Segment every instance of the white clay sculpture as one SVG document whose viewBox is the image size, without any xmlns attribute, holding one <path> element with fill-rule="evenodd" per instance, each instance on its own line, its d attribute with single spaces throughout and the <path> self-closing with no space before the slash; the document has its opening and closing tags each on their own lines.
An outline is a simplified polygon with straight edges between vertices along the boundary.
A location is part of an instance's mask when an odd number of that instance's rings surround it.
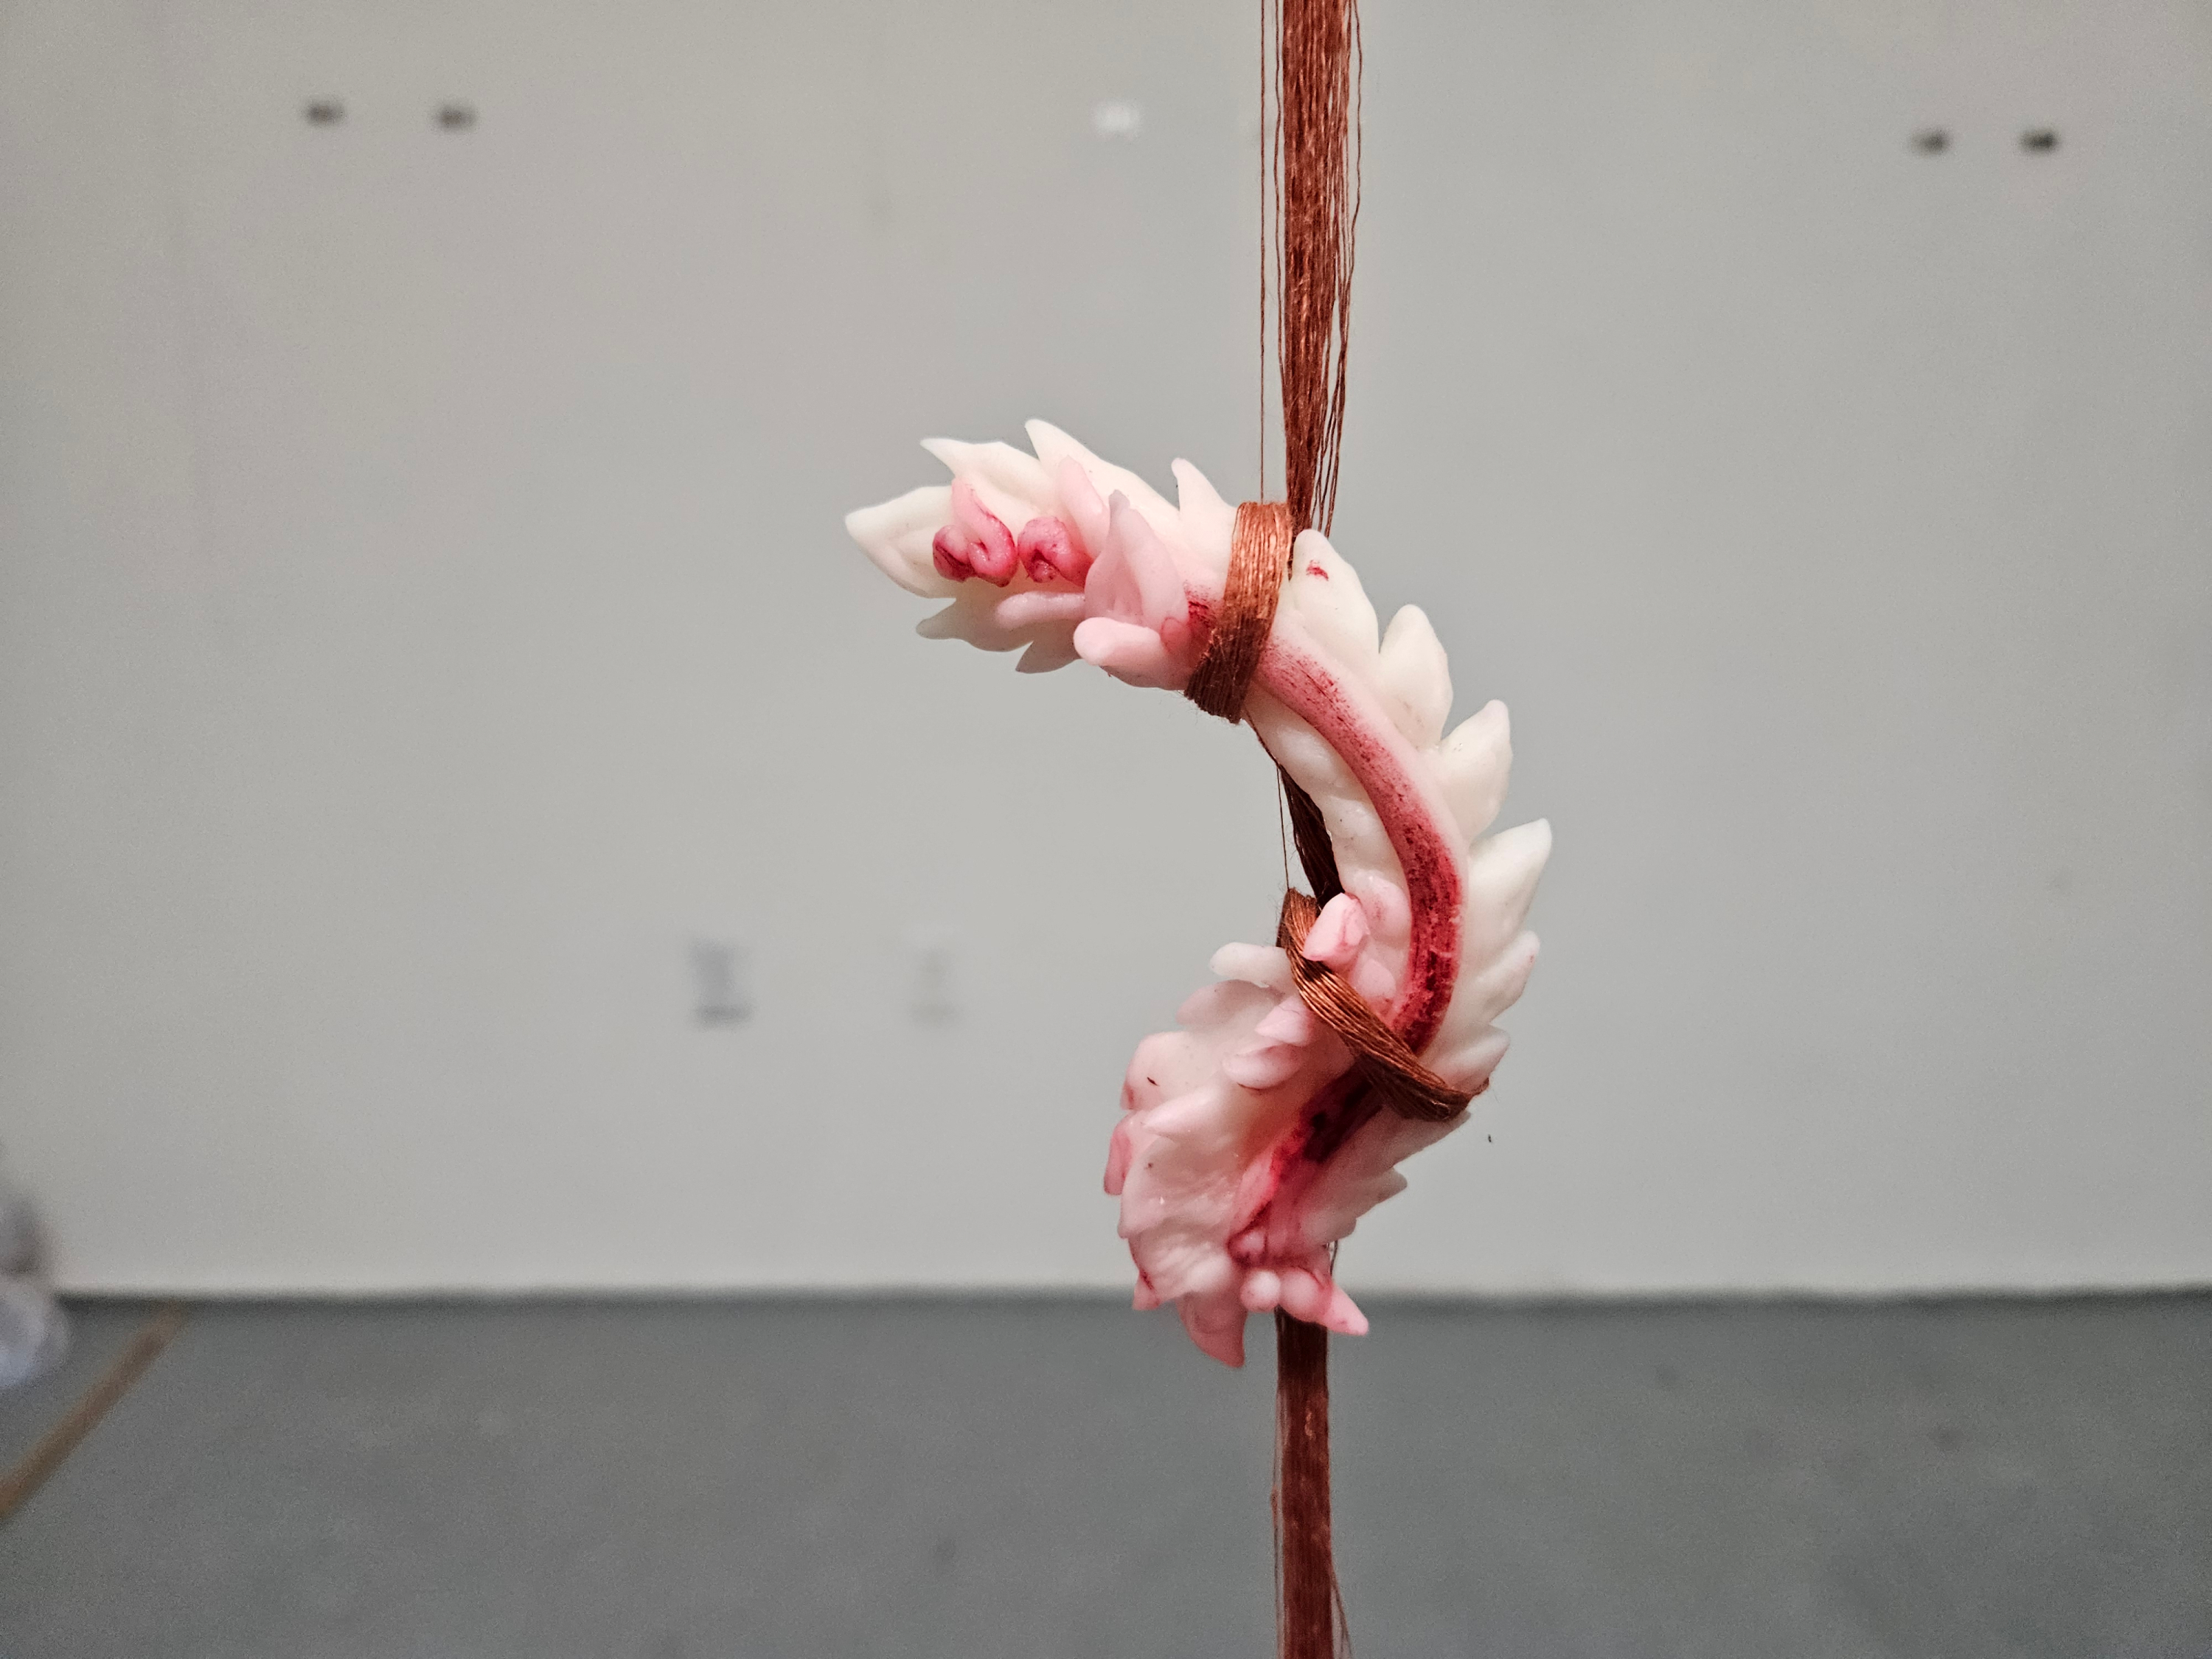
<svg viewBox="0 0 2212 1659">
<path fill-rule="evenodd" d="M 1319 807 L 1345 890 L 1325 904 L 1302 946 L 1305 957 L 1334 967 L 1431 1072 L 1461 1092 L 1480 1092 L 1507 1046 L 1494 1020 L 1520 996 L 1538 951 L 1523 923 L 1551 844 L 1541 820 L 1480 840 L 1503 802 L 1510 756 L 1506 709 L 1494 701 L 1445 734 L 1452 690 L 1445 654 L 1425 614 L 1407 605 L 1382 633 L 1355 572 L 1318 531 L 1300 532 L 1243 714 L 1273 759 Z M 1228 944 L 1212 960 L 1218 980 L 1182 1005 L 1179 1029 L 1143 1040 L 1127 1073 L 1105 1173 L 1137 1270 L 1137 1306 L 1173 1302 L 1197 1346 L 1228 1364 L 1242 1364 L 1245 1316 L 1274 1310 L 1353 1335 L 1367 1321 L 1334 1279 L 1334 1249 L 1368 1210 L 1406 1187 L 1396 1164 L 1468 1120 L 1403 1117 L 1351 1083 L 1354 1054 L 1296 994 L 1290 958 L 1278 945 Z M 1225 581 L 1236 512 L 1188 463 L 1175 463 L 1179 506 L 1041 421 L 1029 425 L 1034 455 L 1004 443 L 927 443 L 954 478 L 848 515 L 848 529 L 872 561 L 906 590 L 950 603 L 920 625 L 923 635 L 1022 653 L 1020 670 L 1042 672 L 1081 659 L 1132 684 L 1181 691 L 1205 649 Z"/>
</svg>

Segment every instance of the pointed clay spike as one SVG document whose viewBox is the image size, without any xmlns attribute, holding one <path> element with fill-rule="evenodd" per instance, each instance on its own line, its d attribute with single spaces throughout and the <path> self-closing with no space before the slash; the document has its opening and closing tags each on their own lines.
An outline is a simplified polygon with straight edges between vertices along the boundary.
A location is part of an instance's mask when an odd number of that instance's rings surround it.
<svg viewBox="0 0 2212 1659">
<path fill-rule="evenodd" d="M 1062 462 L 1059 471 L 1058 482 L 1062 504 L 1070 524 L 1088 559 L 1095 559 L 1105 548 L 1109 529 L 1108 511 L 1085 470 L 1073 459 Z"/>
<path fill-rule="evenodd" d="M 1366 917 L 1359 902 L 1348 893 L 1340 893 L 1329 900 L 1310 932 L 1302 951 L 1308 960 L 1323 962 L 1340 970 L 1350 965 L 1367 941 L 1369 931 Z"/>
<path fill-rule="evenodd" d="M 1346 1335 L 1363 1336 L 1368 1334 L 1370 1327 L 1366 1317 L 1341 1287 L 1332 1285 L 1327 1311 L 1322 1322 L 1330 1329 Z"/>
<path fill-rule="evenodd" d="M 1397 611 L 1382 641 L 1377 676 L 1392 717 L 1407 740 L 1423 749 L 1437 742 L 1451 703 L 1452 690 L 1447 657 L 1425 614 L 1418 606 L 1407 605 Z"/>
<path fill-rule="evenodd" d="M 1298 997 L 1292 995 L 1285 997 L 1270 1013 L 1264 1018 L 1255 1030 L 1255 1036 L 1270 1042 L 1300 1047 L 1311 1043 L 1318 1030 L 1312 1012 Z"/>
</svg>

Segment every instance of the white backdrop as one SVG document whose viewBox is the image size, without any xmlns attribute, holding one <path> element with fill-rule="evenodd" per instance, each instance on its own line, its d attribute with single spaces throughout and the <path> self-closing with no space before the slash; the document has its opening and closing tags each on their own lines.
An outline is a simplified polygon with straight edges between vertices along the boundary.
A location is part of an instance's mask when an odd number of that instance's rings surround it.
<svg viewBox="0 0 2212 1659">
<path fill-rule="evenodd" d="M 1279 873 L 1274 805 L 1255 746 L 1175 700 L 914 639 L 916 611 L 842 540 L 842 512 L 936 477 L 916 437 L 1010 435 L 1036 413 L 1158 479 L 1184 453 L 1234 497 L 1254 484 L 1257 46 L 1250 4 L 529 3 L 10 0 L 0 24 L 0 1139 L 51 1212 L 68 1284 L 195 1291 L 1124 1284 L 1098 1178 L 1127 1050 L 1200 980 L 1214 945 L 1267 932 Z M 1384 607 L 1418 599 L 1451 648 L 1462 711 L 1505 697 L 1521 761 L 1504 822 L 1550 815 L 1559 842 L 1534 918 L 1547 947 L 1496 1088 L 1346 1251 L 1347 1284 L 1518 1292 L 2110 1285 L 2212 1280 L 2212 26 L 2191 2 L 1368 0 L 1367 172 L 1340 543 Z M 694 940 L 740 949 L 750 1018 L 695 1018 Z M 936 974 L 953 1018 L 917 1018 L 917 981 Z"/>
</svg>

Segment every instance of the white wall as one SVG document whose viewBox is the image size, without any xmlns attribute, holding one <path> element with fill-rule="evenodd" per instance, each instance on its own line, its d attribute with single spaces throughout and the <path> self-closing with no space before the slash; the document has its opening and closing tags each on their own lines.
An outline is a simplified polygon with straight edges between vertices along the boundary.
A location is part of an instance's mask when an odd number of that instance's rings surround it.
<svg viewBox="0 0 2212 1659">
<path fill-rule="evenodd" d="M 915 611 L 842 541 L 842 511 L 931 477 L 921 434 L 1007 435 L 1039 413 L 1158 477 L 1179 453 L 1245 492 L 1255 441 L 1254 9 L 1182 3 L 194 3 L 12 0 L 0 22 L 0 1136 L 52 1212 L 68 1283 L 117 1289 L 1122 1284 L 1127 1272 L 1097 1182 L 1126 1051 L 1199 981 L 1214 945 L 1269 927 L 1279 860 L 1267 777 L 1250 744 L 1174 700 L 913 639 Z M 2189 0 L 2003 3 L 1368 0 L 1368 167 L 1340 542 L 1381 603 L 1422 602 L 1452 648 L 1463 708 L 1507 698 L 1522 761 L 1507 819 L 1551 815 L 1559 847 L 1537 910 L 1547 948 L 1497 1088 L 1346 1250 L 1349 1284 L 1498 1291 L 2094 1285 L 2212 1280 L 2212 26 Z M 755 1018 L 713 1030 L 691 1018 L 692 938 L 741 940 L 753 964 Z M 917 949 L 949 948 L 962 1018 L 934 1027 L 908 1012 Z M 1090 112 L 1109 98 L 1142 105 L 1139 136 L 1102 140 Z M 481 112 L 465 133 L 429 119 L 448 95 Z M 301 101 L 328 93 L 348 118 L 310 127 Z"/>
</svg>

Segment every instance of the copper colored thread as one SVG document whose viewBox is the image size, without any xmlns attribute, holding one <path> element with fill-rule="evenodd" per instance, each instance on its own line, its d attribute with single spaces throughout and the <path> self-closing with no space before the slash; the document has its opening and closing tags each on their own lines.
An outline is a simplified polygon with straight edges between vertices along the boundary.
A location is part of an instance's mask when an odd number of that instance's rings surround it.
<svg viewBox="0 0 2212 1659">
<path fill-rule="evenodd" d="M 1351 289 L 1358 198 L 1358 69 L 1360 28 L 1357 0 L 1278 0 L 1276 129 L 1278 357 L 1285 442 L 1285 492 L 1298 528 L 1332 526 L 1345 400 Z"/>
<path fill-rule="evenodd" d="M 1267 396 L 1269 294 L 1271 276 L 1270 210 L 1273 204 L 1272 186 L 1273 160 L 1276 146 L 1276 129 L 1271 125 L 1270 47 L 1273 0 L 1260 0 L 1261 49 L 1259 71 L 1259 89 L 1262 139 L 1258 155 L 1259 220 L 1258 410 L 1257 495 L 1267 497 L 1268 443 L 1267 422 Z"/>
<path fill-rule="evenodd" d="M 1316 899 L 1323 904 L 1344 890 L 1321 809 L 1310 794 L 1279 768 L 1279 775 L 1285 795 L 1296 848 Z"/>
<path fill-rule="evenodd" d="M 1237 720 L 1269 634 L 1296 531 L 1333 526 L 1342 429 L 1358 183 L 1360 27 L 1357 0 L 1262 0 L 1263 123 L 1269 138 L 1261 180 L 1262 495 L 1266 478 L 1264 403 L 1269 205 L 1273 206 L 1278 364 L 1286 503 L 1240 506 L 1221 608 L 1188 694 L 1211 713 Z M 1349 1650 L 1331 1544 L 1326 1330 L 1278 1312 L 1277 1523 L 1279 1659 L 1336 1659 Z M 1451 1116 L 1466 1101 L 1429 1072 L 1352 989 L 1323 964 L 1306 963 L 1297 947 L 1325 902 L 1343 889 L 1319 805 L 1285 773 L 1281 781 L 1299 856 L 1315 894 L 1286 893 L 1280 927 L 1302 1000 L 1352 1048 L 1361 1081 L 1409 1116 Z M 1265 63 L 1271 34 L 1276 54 L 1273 108 L 1266 109 Z"/>
<path fill-rule="evenodd" d="M 1340 1601 L 1333 1564 L 1327 1330 L 1278 1311 L 1276 1317 L 1278 1377 L 1275 1513 L 1279 1543 L 1279 1650 L 1281 1659 L 1335 1659 L 1342 1631 Z"/>
<path fill-rule="evenodd" d="M 1474 1097 L 1474 1091 L 1456 1089 L 1424 1065 L 1399 1035 L 1340 974 L 1325 963 L 1309 960 L 1302 954 L 1305 937 L 1317 919 L 1320 907 L 1312 896 L 1292 889 L 1284 896 L 1277 939 L 1290 958 L 1296 988 L 1304 1004 L 1352 1050 L 1355 1066 L 1364 1084 L 1401 1115 L 1419 1121 L 1444 1121 L 1456 1116 Z"/>
<path fill-rule="evenodd" d="M 1290 510 L 1284 502 L 1245 501 L 1237 507 L 1223 596 L 1206 648 L 1187 684 L 1185 695 L 1206 712 L 1232 721 L 1241 718 L 1246 696 L 1270 635 L 1292 544 Z"/>
</svg>

